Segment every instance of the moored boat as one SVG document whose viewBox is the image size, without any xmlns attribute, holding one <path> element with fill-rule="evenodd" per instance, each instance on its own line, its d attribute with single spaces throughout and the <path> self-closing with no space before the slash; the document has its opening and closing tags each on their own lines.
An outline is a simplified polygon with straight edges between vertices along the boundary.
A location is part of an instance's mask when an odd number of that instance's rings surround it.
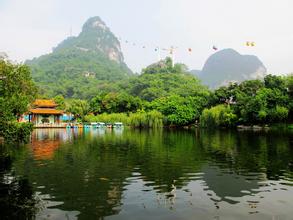
<svg viewBox="0 0 293 220">
<path fill-rule="evenodd" d="M 113 127 L 118 128 L 122 128 L 123 127 L 123 123 L 121 122 L 115 122 L 113 125 Z"/>
</svg>

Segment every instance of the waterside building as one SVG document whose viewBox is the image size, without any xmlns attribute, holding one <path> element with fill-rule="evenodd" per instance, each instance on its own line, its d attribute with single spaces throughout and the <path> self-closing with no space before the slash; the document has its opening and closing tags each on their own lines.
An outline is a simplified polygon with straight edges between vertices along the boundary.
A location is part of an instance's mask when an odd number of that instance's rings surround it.
<svg viewBox="0 0 293 220">
<path fill-rule="evenodd" d="M 58 110 L 57 107 L 58 106 L 53 100 L 37 99 L 33 104 L 31 109 L 29 111 L 29 121 L 33 123 L 34 123 L 35 126 L 54 126 L 54 125 L 58 126 L 60 123 L 60 119 L 63 114 L 63 110 Z"/>
</svg>

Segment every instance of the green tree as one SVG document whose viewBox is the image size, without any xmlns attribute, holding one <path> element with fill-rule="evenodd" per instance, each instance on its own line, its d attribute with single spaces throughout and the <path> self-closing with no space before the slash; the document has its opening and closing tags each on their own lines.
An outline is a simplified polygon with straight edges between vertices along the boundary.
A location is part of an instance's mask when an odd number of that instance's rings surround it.
<svg viewBox="0 0 293 220">
<path fill-rule="evenodd" d="M 86 100 L 72 99 L 74 100 L 70 100 L 69 104 L 68 111 L 74 115 L 75 119 L 81 119 L 83 122 L 85 117 L 89 112 L 90 107 L 87 101 Z"/>
<path fill-rule="evenodd" d="M 285 79 L 287 90 L 289 98 L 289 106 L 288 104 L 289 112 L 289 117 L 292 122 L 293 120 L 293 74 L 289 74 L 291 75 L 288 75 Z"/>
<path fill-rule="evenodd" d="M 65 100 L 63 96 L 62 95 L 58 95 L 54 97 L 54 100 L 57 105 L 58 103 L 57 109 L 61 110 L 65 110 L 66 108 Z"/>
<path fill-rule="evenodd" d="M 286 90 L 286 86 L 285 82 L 282 78 L 281 76 L 271 75 L 267 75 L 264 79 L 264 83 L 266 88 L 275 89 L 279 89 L 280 91 L 284 91 Z"/>
<path fill-rule="evenodd" d="M 234 115 L 232 108 L 231 110 L 230 105 L 226 105 L 222 104 L 213 107 L 209 109 L 204 109 L 202 113 L 200 118 L 200 122 L 201 126 L 206 127 L 230 127 L 235 126 L 237 121 L 237 117 L 235 113 Z"/>
<path fill-rule="evenodd" d="M 30 69 L 26 65 L 18 64 L 13 64 L 8 61 L 0 60 L 0 136 L 3 136 L 7 139 L 17 140 L 21 141 L 21 140 L 25 139 L 32 129 L 32 125 L 23 123 L 19 124 L 17 121 L 21 115 L 27 111 L 30 103 L 35 99 L 36 94 L 37 90 L 31 78 Z"/>
<path fill-rule="evenodd" d="M 102 108 L 102 104 L 103 96 L 99 94 L 97 95 L 91 99 L 89 104 L 90 106 L 90 111 L 96 115 L 102 112 L 103 106 Z"/>
<path fill-rule="evenodd" d="M 160 111 L 166 118 L 167 124 L 172 125 L 187 125 L 195 122 L 200 116 L 200 114 L 205 105 L 206 101 L 206 97 L 183 97 L 176 95 L 172 95 L 170 96 L 164 97 L 154 100 L 151 105 L 152 109 L 154 109 Z"/>
<path fill-rule="evenodd" d="M 289 112 L 288 108 L 281 106 L 277 105 L 276 108 L 272 109 L 270 112 L 271 120 L 277 122 L 283 122 L 288 118 Z"/>
</svg>

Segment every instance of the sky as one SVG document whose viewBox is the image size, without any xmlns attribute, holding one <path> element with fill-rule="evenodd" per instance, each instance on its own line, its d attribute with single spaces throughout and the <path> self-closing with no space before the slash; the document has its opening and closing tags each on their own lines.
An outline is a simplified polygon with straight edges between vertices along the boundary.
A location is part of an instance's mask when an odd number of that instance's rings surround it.
<svg viewBox="0 0 293 220">
<path fill-rule="evenodd" d="M 53 47 L 69 36 L 72 29 L 72 35 L 78 35 L 84 22 L 91 16 L 100 16 L 115 35 L 123 39 L 121 44 L 126 63 L 133 71 L 138 72 L 143 68 L 158 60 L 158 54 L 154 49 L 155 47 L 168 48 L 172 46 L 177 47 L 174 61 L 187 64 L 190 69 L 201 69 L 208 57 L 214 53 L 211 46 L 216 45 L 219 49 L 232 48 L 243 54 L 257 55 L 267 68 L 269 73 L 276 74 L 293 73 L 293 30 L 292 26 L 293 16 L 293 0 L 171 0 L 24 0 L 0 0 L 0 52 L 6 52 L 12 60 L 20 62 L 51 52 Z M 256 47 L 245 47 L 245 41 L 255 41 Z M 161 51 L 161 57 L 168 56 L 167 51 Z M 125 40 L 136 44 L 126 44 Z M 188 48 L 192 48 L 192 53 L 188 52 Z M 142 46 L 148 47 L 144 50 Z"/>
</svg>

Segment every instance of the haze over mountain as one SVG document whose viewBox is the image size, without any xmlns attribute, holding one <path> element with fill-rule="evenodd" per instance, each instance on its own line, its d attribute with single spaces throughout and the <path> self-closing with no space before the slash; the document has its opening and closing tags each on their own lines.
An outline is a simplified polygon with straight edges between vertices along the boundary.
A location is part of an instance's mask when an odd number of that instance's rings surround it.
<svg viewBox="0 0 293 220">
<path fill-rule="evenodd" d="M 230 82 L 241 82 L 245 80 L 255 79 L 259 79 L 263 78 L 266 74 L 267 70 L 263 63 L 260 61 L 258 57 L 251 55 L 242 55 L 236 51 L 232 49 L 225 49 L 217 52 L 210 56 L 205 63 L 201 71 L 197 70 L 190 71 L 201 79 L 203 83 L 213 88 L 224 85 L 226 85 Z"/>
<path fill-rule="evenodd" d="M 40 87 L 41 91 L 51 96 L 62 94 L 66 97 L 75 97 L 82 98 L 90 94 L 94 94 L 100 84 L 104 81 L 115 81 L 127 78 L 133 74 L 124 62 L 124 58 L 121 50 L 119 41 L 102 20 L 98 17 L 92 17 L 87 20 L 83 26 L 81 33 L 76 37 L 69 37 L 54 48 L 52 53 L 35 58 L 32 60 L 26 62 L 32 69 L 32 75 L 34 79 Z"/>
</svg>

